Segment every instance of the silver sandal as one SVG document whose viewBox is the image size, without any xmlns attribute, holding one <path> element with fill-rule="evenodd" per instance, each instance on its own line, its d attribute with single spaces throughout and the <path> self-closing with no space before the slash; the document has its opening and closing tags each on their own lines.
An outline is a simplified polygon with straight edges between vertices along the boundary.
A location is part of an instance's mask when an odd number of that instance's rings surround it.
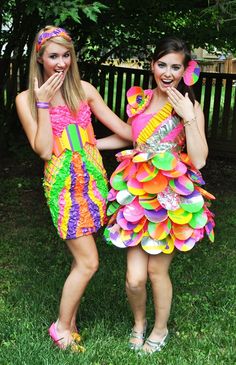
<svg viewBox="0 0 236 365">
<path fill-rule="evenodd" d="M 129 336 L 130 340 L 132 338 L 143 340 L 139 343 L 134 343 L 129 341 L 129 348 L 132 350 L 137 351 L 141 349 L 144 343 L 144 340 L 146 335 L 147 325 L 147 320 L 146 322 L 143 331 L 141 332 L 135 331 L 133 328 Z"/>
<path fill-rule="evenodd" d="M 145 344 L 146 344 L 150 347 L 150 351 L 146 351 L 142 350 L 142 354 L 152 354 L 156 352 L 160 352 L 166 345 L 168 342 L 170 336 L 168 330 L 167 333 L 163 338 L 161 341 L 154 341 L 148 338 L 145 342 Z"/>
</svg>

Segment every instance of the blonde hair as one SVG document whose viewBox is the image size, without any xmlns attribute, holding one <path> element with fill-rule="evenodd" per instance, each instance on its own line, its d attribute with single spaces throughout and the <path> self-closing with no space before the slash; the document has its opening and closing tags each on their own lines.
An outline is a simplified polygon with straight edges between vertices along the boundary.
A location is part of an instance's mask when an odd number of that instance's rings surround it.
<svg viewBox="0 0 236 365">
<path fill-rule="evenodd" d="M 38 58 L 42 56 L 49 41 L 61 45 L 65 47 L 70 51 L 71 59 L 71 64 L 67 72 L 63 83 L 61 87 L 61 92 L 66 104 L 72 113 L 76 114 L 78 110 L 80 101 L 85 100 L 85 94 L 82 87 L 80 76 L 78 68 L 76 56 L 73 43 L 67 39 L 63 38 L 63 36 L 57 36 L 50 38 L 43 43 L 40 48 L 39 52 L 37 52 L 36 47 L 38 43 L 38 39 L 41 34 L 48 31 L 52 31 L 58 28 L 53 26 L 47 26 L 40 30 L 37 34 L 34 41 L 30 59 L 29 78 L 29 101 L 31 110 L 34 117 L 36 117 L 37 113 L 36 106 L 36 100 L 34 90 L 34 82 L 35 76 L 38 80 L 39 88 L 44 83 L 43 76 L 43 64 L 38 62 Z"/>
</svg>

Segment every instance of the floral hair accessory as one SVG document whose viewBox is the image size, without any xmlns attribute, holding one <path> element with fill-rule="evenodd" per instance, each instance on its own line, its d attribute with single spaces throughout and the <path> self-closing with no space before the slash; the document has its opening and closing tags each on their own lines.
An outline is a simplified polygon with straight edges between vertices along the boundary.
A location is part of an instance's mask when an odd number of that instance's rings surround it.
<svg viewBox="0 0 236 365">
<path fill-rule="evenodd" d="M 188 65 L 185 71 L 183 78 L 184 82 L 187 86 L 191 86 L 197 82 L 199 78 L 200 74 L 200 67 L 196 61 L 192 60 L 190 61 L 189 61 Z"/>
<path fill-rule="evenodd" d="M 39 52 L 43 44 L 48 40 L 54 37 L 61 37 L 67 40 L 67 41 L 71 41 L 71 37 L 69 35 L 66 31 L 65 29 L 61 28 L 53 28 L 53 30 L 46 32 L 41 33 L 38 38 L 38 41 L 36 47 L 36 51 Z"/>
<path fill-rule="evenodd" d="M 127 96 L 128 104 L 126 110 L 127 113 L 129 117 L 131 117 L 139 114 L 145 110 L 148 106 L 151 100 L 152 94 L 153 96 L 153 91 L 150 89 L 144 90 L 140 87 L 136 86 L 132 86 L 127 92 Z"/>
</svg>

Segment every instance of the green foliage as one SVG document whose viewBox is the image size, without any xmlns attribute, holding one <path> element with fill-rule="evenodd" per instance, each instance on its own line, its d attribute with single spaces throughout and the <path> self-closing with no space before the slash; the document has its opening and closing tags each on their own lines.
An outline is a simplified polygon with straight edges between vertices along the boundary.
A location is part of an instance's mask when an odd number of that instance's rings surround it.
<svg viewBox="0 0 236 365">
<path fill-rule="evenodd" d="M 111 1 L 107 0 L 96 1 L 80 0 L 65 0 L 55 3 L 44 0 L 13 0 L 9 2 L 5 0 L 0 5 L 2 16 L 0 33 L 1 39 L 0 47 L 3 53 L 3 45 L 10 42 L 12 55 L 22 54 L 25 45 L 29 45 L 28 52 L 35 32 L 41 27 L 47 24 L 54 24 L 64 26 L 71 31 L 76 40 L 79 34 L 80 41 L 78 45 L 80 50 L 80 58 L 100 61 L 112 54 L 120 57 L 137 56 L 145 58 L 148 50 L 155 45 L 156 40 L 165 34 L 175 34 L 185 38 L 187 42 L 193 46 L 211 46 L 232 49 L 236 49 L 235 24 L 235 7 L 236 1 L 210 1 L 208 6 L 207 1 L 193 0 L 190 7 L 189 1 L 171 1 L 167 2 L 151 0 L 145 3 L 137 1 L 115 0 Z M 19 34 L 21 34 L 21 42 L 16 42 Z M 8 46 L 4 52 L 8 52 Z M 32 33 L 29 35 L 29 28 Z"/>
<path fill-rule="evenodd" d="M 209 7 L 204 10 L 203 13 L 210 14 L 214 14 L 217 22 L 217 26 L 218 28 L 227 22 L 234 22 L 236 19 L 236 1 L 234 0 L 228 1 L 230 0 L 209 0 L 208 3 L 209 3 Z"/>
<path fill-rule="evenodd" d="M 98 14 L 100 14 L 102 9 L 106 9 L 106 6 L 99 2 L 94 2 L 87 4 L 82 0 L 67 0 L 61 1 L 57 4 L 48 2 L 44 5 L 44 7 L 40 9 L 40 15 L 43 17 L 50 18 L 54 17 L 54 24 L 57 25 L 63 24 L 71 19 L 73 21 L 77 24 L 78 22 L 80 25 L 84 14 L 86 18 L 94 22 L 98 21 L 97 20 Z"/>
<path fill-rule="evenodd" d="M 232 50 L 230 51 L 235 51 L 236 47 L 235 46 L 235 42 L 230 42 L 230 37 L 233 37 L 235 40 L 236 26 L 236 0 L 208 0 L 209 6 L 202 11 L 202 15 L 207 18 L 211 18 L 215 24 L 215 28 L 217 31 L 216 36 L 218 39 L 226 33 L 227 35 L 225 40 L 225 44 L 221 42 L 219 43 L 222 44 L 221 48 L 227 51 Z"/>
<path fill-rule="evenodd" d="M 216 26 L 216 14 L 211 7 L 207 13 L 203 11 L 208 8 L 207 3 L 202 1 L 192 1 L 190 6 L 189 1 L 171 1 L 167 3 L 159 1 L 149 1 L 145 3 L 145 7 L 142 2 L 132 1 L 120 1 L 113 1 L 111 5 L 109 1 L 103 2 L 109 4 L 109 8 L 101 14 L 96 25 L 86 29 L 86 33 L 81 38 L 79 45 L 81 59 L 102 61 L 111 55 L 120 59 L 125 58 L 137 57 L 140 59 L 146 59 L 158 39 L 164 35 L 168 35 L 173 34 L 184 38 L 191 47 L 197 47 L 225 49 L 230 50 L 236 49 L 236 36 L 235 28 L 230 24 L 226 24 L 218 29 Z"/>
<path fill-rule="evenodd" d="M 101 10 L 107 9 L 108 8 L 106 5 L 102 4 L 99 2 L 95 2 L 91 5 L 83 5 L 81 8 L 84 13 L 87 17 L 89 19 L 95 22 L 97 22 L 98 18 L 98 15 L 101 14 Z"/>
</svg>

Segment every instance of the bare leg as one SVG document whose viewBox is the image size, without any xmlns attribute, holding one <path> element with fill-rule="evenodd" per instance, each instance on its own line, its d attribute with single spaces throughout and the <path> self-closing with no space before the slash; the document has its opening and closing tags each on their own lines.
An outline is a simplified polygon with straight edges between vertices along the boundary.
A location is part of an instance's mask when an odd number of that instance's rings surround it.
<svg viewBox="0 0 236 365">
<path fill-rule="evenodd" d="M 71 327 L 70 329 L 71 333 L 76 332 L 77 332 L 76 319 L 78 309 L 79 305 L 79 302 L 75 309 L 72 317 L 71 323 Z M 73 269 L 76 265 L 74 258 L 71 265 L 71 272 Z"/>
<path fill-rule="evenodd" d="M 127 267 L 126 286 L 126 290 L 128 298 L 134 317 L 134 325 L 133 330 L 139 333 L 142 333 L 145 327 L 146 323 L 146 287 L 147 275 L 148 255 L 144 252 L 140 246 L 135 246 L 137 247 L 128 248 L 127 257 Z M 143 342 L 142 339 L 132 337 L 129 342 L 133 344 L 138 344 Z"/>
<path fill-rule="evenodd" d="M 169 255 L 165 254 L 161 254 L 149 257 L 148 268 L 149 277 L 152 283 L 153 297 L 155 309 L 155 323 L 152 331 L 149 337 L 150 340 L 160 342 L 167 333 L 167 324 L 169 317 L 171 307 L 172 297 L 172 284 L 168 272 L 170 264 L 175 254 L 173 253 Z M 149 347 L 148 344 L 144 344 L 143 349 L 144 351 L 148 351 Z"/>
<path fill-rule="evenodd" d="M 91 278 L 97 270 L 98 266 L 98 255 L 96 245 L 92 236 L 93 235 L 80 237 L 74 240 L 68 240 L 67 244 L 74 258 L 74 261 L 72 265 L 71 271 L 65 282 L 63 289 L 62 294 L 59 312 L 59 317 L 57 323 L 57 330 L 59 338 L 63 338 L 63 343 L 67 346 L 72 341 L 71 332 L 71 326 L 75 327 L 76 312 L 79 306 L 81 298 Z"/>
</svg>

